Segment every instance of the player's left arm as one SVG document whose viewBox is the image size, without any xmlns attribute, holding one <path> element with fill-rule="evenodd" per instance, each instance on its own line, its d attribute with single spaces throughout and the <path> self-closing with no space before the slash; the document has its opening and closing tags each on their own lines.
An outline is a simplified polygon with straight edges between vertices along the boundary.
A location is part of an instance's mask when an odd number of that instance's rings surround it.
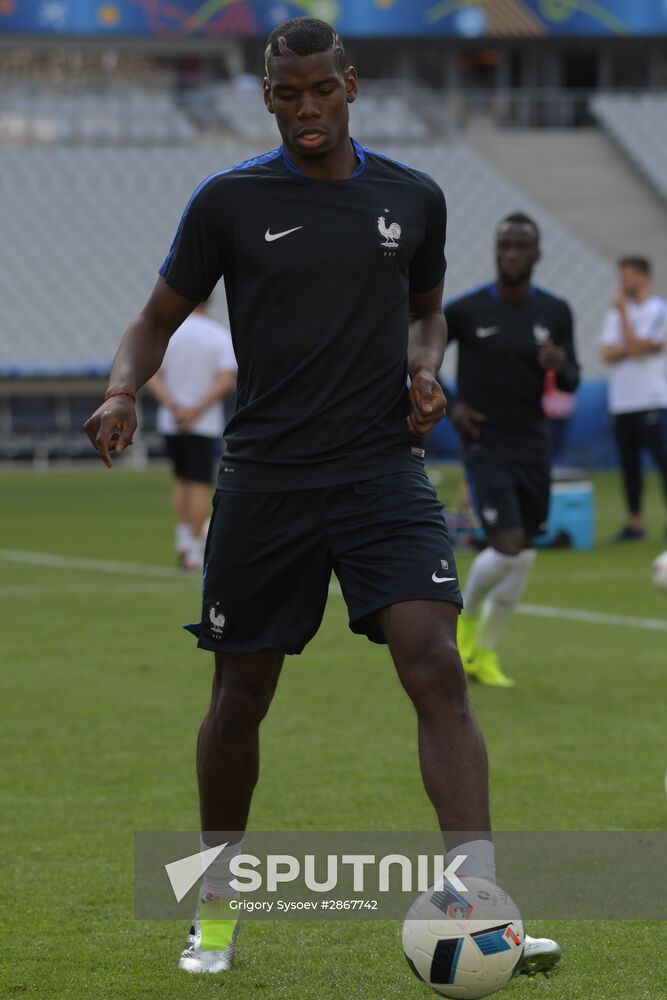
<svg viewBox="0 0 667 1000">
<path fill-rule="evenodd" d="M 442 310 L 444 279 L 446 268 L 445 247 L 447 223 L 447 208 L 443 192 L 433 180 L 423 176 L 424 215 L 425 222 L 423 238 L 410 263 L 409 271 L 410 293 L 409 303 L 410 315 L 410 328 L 408 346 L 408 373 L 410 377 L 410 399 L 412 410 L 408 418 L 409 433 L 423 437 L 445 415 L 446 399 L 436 377 L 441 367 L 447 340 L 447 323 Z"/>
<path fill-rule="evenodd" d="M 177 405 L 169 392 L 166 383 L 158 370 L 145 384 L 145 386 L 157 400 L 161 404 L 167 408 L 173 410 Z"/>
<path fill-rule="evenodd" d="M 437 378 L 443 360 L 447 339 L 447 325 L 442 308 L 444 278 L 429 292 L 413 292 L 410 296 L 410 329 L 408 345 L 408 371 L 411 383 L 409 392 L 412 411 L 407 419 L 410 432 L 417 436 L 425 436 L 445 414 L 446 400 Z"/>
<path fill-rule="evenodd" d="M 561 322 L 553 340 L 549 340 L 538 352 L 538 362 L 545 371 L 555 371 L 557 376 L 556 382 L 559 389 L 565 392 L 573 392 L 577 389 L 580 379 L 580 367 L 577 357 L 574 336 L 574 325 L 572 312 L 569 306 L 563 302 L 563 314 Z"/>
</svg>

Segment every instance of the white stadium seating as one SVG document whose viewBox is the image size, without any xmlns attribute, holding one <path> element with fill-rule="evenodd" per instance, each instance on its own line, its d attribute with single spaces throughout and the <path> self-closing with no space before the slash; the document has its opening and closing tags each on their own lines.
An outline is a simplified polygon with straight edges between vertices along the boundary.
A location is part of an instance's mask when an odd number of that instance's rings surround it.
<svg viewBox="0 0 667 1000">
<path fill-rule="evenodd" d="M 667 95 L 661 94 L 624 95 L 612 94 L 598 94 L 591 100 L 591 109 L 607 132 L 618 142 L 628 156 L 654 186 L 663 197 L 667 198 Z"/>
<path fill-rule="evenodd" d="M 108 368 L 123 329 L 145 299 L 170 244 L 183 209 L 194 188 L 206 175 L 264 151 L 256 143 L 243 145 L 132 147 L 58 146 L 54 148 L 0 148 L 0 230 L 4 236 L 0 271 L 0 374 L 39 372 L 82 372 Z M 455 296 L 493 275 L 493 230 L 499 218 L 520 209 L 534 214 L 543 229 L 544 261 L 539 267 L 538 282 L 569 299 L 575 308 L 581 352 L 588 377 L 599 372 L 596 339 L 613 281 L 612 267 L 533 204 L 462 143 L 381 145 L 383 151 L 434 175 L 448 196 L 449 218 L 447 296 Z M 354 131 L 363 140 L 363 129 Z"/>
</svg>

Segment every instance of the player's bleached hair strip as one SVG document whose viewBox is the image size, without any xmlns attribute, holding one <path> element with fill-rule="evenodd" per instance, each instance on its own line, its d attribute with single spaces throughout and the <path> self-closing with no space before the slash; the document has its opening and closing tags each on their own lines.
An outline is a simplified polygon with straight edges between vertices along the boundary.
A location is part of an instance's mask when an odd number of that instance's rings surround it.
<svg viewBox="0 0 667 1000">
<path fill-rule="evenodd" d="M 279 53 L 280 56 L 293 56 L 297 54 L 291 49 L 290 49 L 284 36 L 279 36 L 277 40 Z"/>
<path fill-rule="evenodd" d="M 265 76 L 270 79 L 270 60 L 275 57 L 304 56 L 331 51 L 342 73 L 346 67 L 346 58 L 344 46 L 336 29 L 326 22 L 316 18 L 298 17 L 286 21 L 276 27 L 269 36 L 265 51 Z"/>
</svg>

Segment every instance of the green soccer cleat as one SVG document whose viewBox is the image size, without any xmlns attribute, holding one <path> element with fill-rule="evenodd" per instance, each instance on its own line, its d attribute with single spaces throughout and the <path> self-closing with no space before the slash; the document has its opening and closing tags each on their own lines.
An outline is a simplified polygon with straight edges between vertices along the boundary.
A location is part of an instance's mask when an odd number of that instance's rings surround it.
<svg viewBox="0 0 667 1000">
<path fill-rule="evenodd" d="M 533 938 L 526 934 L 524 950 L 517 969 L 517 974 L 532 977 L 541 972 L 546 976 L 556 969 L 561 959 L 561 949 L 556 941 L 546 938 Z"/>
<path fill-rule="evenodd" d="M 457 643 L 460 656 L 465 670 L 466 664 L 473 660 L 477 651 L 477 632 L 478 620 L 462 612 L 459 617 L 458 621 L 457 638 Z"/>
<path fill-rule="evenodd" d="M 501 668 L 497 653 L 493 650 L 478 646 L 474 658 L 464 665 L 465 672 L 470 678 L 488 686 L 505 687 L 514 687 L 515 681 L 504 674 Z"/>
<path fill-rule="evenodd" d="M 210 902 L 202 902 L 196 914 L 179 961 L 179 969 L 193 974 L 206 973 L 215 974 L 229 971 L 232 965 L 239 926 L 239 919 L 209 919 L 218 899 Z"/>
</svg>

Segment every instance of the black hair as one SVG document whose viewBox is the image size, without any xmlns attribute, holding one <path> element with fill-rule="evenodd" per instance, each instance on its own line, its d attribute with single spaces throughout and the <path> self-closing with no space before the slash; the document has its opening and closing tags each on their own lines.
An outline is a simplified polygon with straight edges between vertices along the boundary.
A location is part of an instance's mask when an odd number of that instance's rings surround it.
<svg viewBox="0 0 667 1000">
<path fill-rule="evenodd" d="M 343 73 L 346 68 L 346 55 L 342 41 L 335 28 L 326 22 L 315 18 L 307 17 L 296 17 L 283 22 L 274 29 L 269 36 L 265 51 L 265 76 L 270 79 L 269 64 L 271 57 L 296 55 L 303 56 L 332 51 L 338 68 Z"/>
<path fill-rule="evenodd" d="M 618 267 L 624 267 L 628 266 L 634 268 L 645 275 L 650 277 L 652 273 L 652 265 L 650 259 L 642 256 L 626 256 L 618 260 Z"/>
<path fill-rule="evenodd" d="M 502 225 L 513 224 L 523 225 L 531 227 L 535 234 L 536 241 L 539 245 L 541 235 L 539 227 L 533 218 L 522 212 L 516 212 L 508 215 L 501 220 L 498 225 L 498 230 Z"/>
</svg>

